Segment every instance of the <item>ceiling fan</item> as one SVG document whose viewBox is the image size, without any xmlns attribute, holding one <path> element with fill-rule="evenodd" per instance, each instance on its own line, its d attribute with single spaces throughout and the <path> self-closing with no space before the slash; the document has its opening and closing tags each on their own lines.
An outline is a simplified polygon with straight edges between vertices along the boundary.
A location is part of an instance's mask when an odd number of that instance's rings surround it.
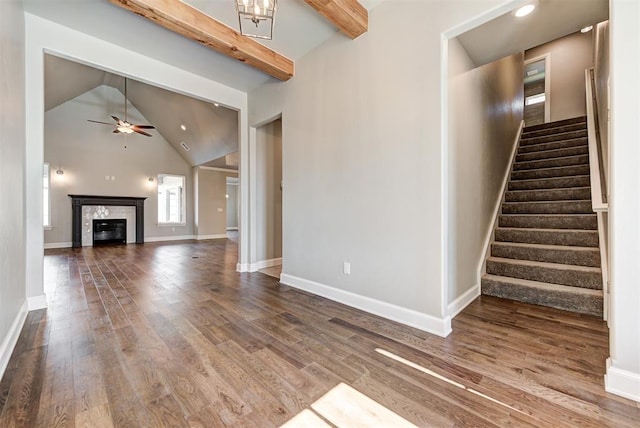
<svg viewBox="0 0 640 428">
<path fill-rule="evenodd" d="M 124 106 L 125 112 L 124 121 L 116 116 L 112 115 L 110 116 L 115 122 L 116 127 L 113 131 L 113 133 L 121 133 L 126 134 L 137 133 L 149 137 L 152 135 L 142 130 L 145 129 L 155 129 L 155 127 L 151 125 L 145 125 L 133 124 L 128 121 L 127 114 L 127 79 L 125 76 L 124 83 L 124 95 L 125 99 Z M 90 122 L 101 124 L 109 125 L 113 126 L 113 124 L 111 123 L 93 120 L 87 120 Z"/>
</svg>

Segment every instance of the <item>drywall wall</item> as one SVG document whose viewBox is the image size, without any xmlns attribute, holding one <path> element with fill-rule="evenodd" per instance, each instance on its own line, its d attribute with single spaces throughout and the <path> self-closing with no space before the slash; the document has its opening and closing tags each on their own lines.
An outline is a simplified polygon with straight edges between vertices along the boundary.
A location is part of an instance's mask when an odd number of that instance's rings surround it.
<svg viewBox="0 0 640 428">
<path fill-rule="evenodd" d="M 109 122 L 110 115 L 124 117 L 123 95 L 116 89 L 103 85 L 50 110 L 45 113 L 45 132 L 44 159 L 51 165 L 51 215 L 52 229 L 45 231 L 45 245 L 71 242 L 71 203 L 68 194 L 84 194 L 114 196 L 130 196 L 147 197 L 145 204 L 145 238 L 167 238 L 193 235 L 193 184 L 190 166 L 157 131 L 151 131 L 152 137 L 136 135 L 112 134 L 113 126 L 90 123 L 88 119 Z M 157 176 L 162 173 L 186 176 L 186 223 L 182 225 L 159 226 L 157 220 Z M 132 105 L 128 103 L 128 119 L 135 123 L 149 123 Z M 64 175 L 54 174 L 58 168 L 64 170 Z M 153 182 L 148 181 L 149 177 L 155 178 Z"/>
<path fill-rule="evenodd" d="M 447 334 L 444 295 L 441 285 L 445 274 L 442 248 L 446 243 L 446 232 L 443 228 L 443 192 L 441 84 L 440 63 L 442 33 L 496 6 L 501 2 L 393 1 L 380 4 L 369 13 L 369 31 L 353 41 L 337 34 L 296 63 L 296 77 L 285 83 L 268 83 L 249 94 L 249 123 L 255 126 L 281 113 L 283 126 L 283 175 L 285 196 L 283 200 L 283 271 L 285 281 L 368 310 L 441 334 Z M 351 262 L 351 275 L 343 274 L 343 262 Z"/>
<path fill-rule="evenodd" d="M 586 115 L 585 93 L 584 70 L 593 66 L 593 32 L 584 33 L 578 32 L 525 51 L 525 60 L 542 56 L 550 53 L 550 61 L 547 65 L 546 78 L 550 80 L 550 121 L 556 121 Z"/>
<path fill-rule="evenodd" d="M 594 26 L 594 61 L 595 91 L 597 102 L 600 133 L 600 139 L 603 151 L 603 163 L 605 170 L 605 176 L 609 178 L 609 116 L 608 112 L 609 94 L 610 58 L 609 22 L 605 21 Z"/>
<path fill-rule="evenodd" d="M 640 402 L 640 337 L 638 333 L 640 324 L 640 288 L 637 283 L 640 276 L 640 200 L 640 144 L 640 122 L 640 106 L 636 95 L 640 93 L 640 56 L 636 53 L 640 52 L 640 2 L 620 0 L 612 0 L 610 19 L 611 57 L 611 197 L 609 208 L 611 261 L 610 266 L 611 278 L 610 351 L 605 382 L 606 390 Z"/>
<path fill-rule="evenodd" d="M 237 177 L 237 173 L 232 173 L 210 169 L 206 167 L 197 167 L 197 173 L 196 177 L 197 185 L 197 220 L 196 235 L 198 239 L 217 238 L 226 236 L 227 222 L 227 216 L 226 183 L 227 177 Z"/>
<path fill-rule="evenodd" d="M 21 321 L 26 313 L 25 252 L 25 211 L 24 206 L 25 190 L 24 175 L 25 153 L 24 46 L 24 19 L 21 1 L 12 0 L 0 2 L 0 83 L 0 151 L 0 200 L 4 201 L 0 214 L 0 377 L 1 379 L 22 326 Z"/>
<path fill-rule="evenodd" d="M 226 226 L 228 230 L 234 230 L 238 228 L 238 183 L 226 183 L 226 191 L 229 196 L 227 199 L 227 221 Z"/>
<path fill-rule="evenodd" d="M 449 121 L 448 125 L 449 195 L 449 272 L 448 299 L 450 303 L 467 291 L 479 285 L 478 267 L 483 263 L 486 238 L 492 229 L 495 218 L 495 207 L 501 202 L 503 181 L 509 169 L 516 136 L 523 117 L 524 92 L 522 83 L 524 54 L 520 53 L 477 68 L 461 44 L 454 38 L 449 43 Z"/>
<path fill-rule="evenodd" d="M 256 197 L 256 219 L 257 223 L 256 244 L 256 262 L 282 258 L 282 191 L 281 187 L 282 177 L 282 119 L 277 119 L 258 128 L 256 132 L 257 139 L 256 154 L 256 176 L 257 180 Z"/>
</svg>

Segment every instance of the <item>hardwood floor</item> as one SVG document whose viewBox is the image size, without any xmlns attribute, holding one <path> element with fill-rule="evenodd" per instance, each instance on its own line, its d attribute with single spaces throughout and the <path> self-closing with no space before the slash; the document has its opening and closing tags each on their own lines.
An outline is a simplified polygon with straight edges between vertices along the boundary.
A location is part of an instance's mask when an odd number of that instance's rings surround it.
<svg viewBox="0 0 640 428">
<path fill-rule="evenodd" d="M 505 426 L 594 427 L 637 427 L 640 423 L 639 404 L 604 392 L 603 381 L 608 345 L 606 326 L 595 318 L 488 297 L 479 298 L 453 321 L 454 332 L 445 340 L 279 284 L 276 279 L 259 273 L 241 275 L 235 272 L 237 246 L 232 240 L 218 240 L 46 251 L 45 278 L 49 309 L 30 313 L 0 386 L 0 427 L 79 427 L 246 426 L 255 427 L 366 426 L 501 427 Z"/>
</svg>

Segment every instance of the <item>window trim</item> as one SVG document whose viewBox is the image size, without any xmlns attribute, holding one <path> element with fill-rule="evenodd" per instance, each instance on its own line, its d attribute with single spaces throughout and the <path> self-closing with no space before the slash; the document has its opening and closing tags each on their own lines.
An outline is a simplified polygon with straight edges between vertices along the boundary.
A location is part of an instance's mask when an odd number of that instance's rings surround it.
<svg viewBox="0 0 640 428">
<path fill-rule="evenodd" d="M 157 210 L 157 226 L 162 227 L 181 226 L 185 226 L 186 224 L 186 176 L 177 174 L 163 173 L 158 173 L 157 177 L 157 185 L 156 192 L 157 202 L 156 206 Z M 180 205 L 181 203 L 181 222 L 160 222 L 160 205 L 159 190 L 162 182 L 161 177 L 176 177 L 181 178 L 183 184 Z"/>
</svg>

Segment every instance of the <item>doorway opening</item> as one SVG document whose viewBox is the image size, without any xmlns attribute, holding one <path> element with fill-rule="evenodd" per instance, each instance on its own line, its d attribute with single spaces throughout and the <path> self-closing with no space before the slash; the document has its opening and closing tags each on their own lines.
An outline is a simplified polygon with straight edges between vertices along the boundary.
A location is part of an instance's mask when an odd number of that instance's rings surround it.
<svg viewBox="0 0 640 428">
<path fill-rule="evenodd" d="M 544 56 L 530 59 L 525 61 L 523 81 L 524 81 L 524 95 L 525 99 L 524 110 L 524 114 L 525 126 L 531 126 L 546 123 L 550 121 L 550 96 L 549 89 L 550 85 L 549 81 L 550 73 L 550 58 L 548 54 Z"/>
</svg>

